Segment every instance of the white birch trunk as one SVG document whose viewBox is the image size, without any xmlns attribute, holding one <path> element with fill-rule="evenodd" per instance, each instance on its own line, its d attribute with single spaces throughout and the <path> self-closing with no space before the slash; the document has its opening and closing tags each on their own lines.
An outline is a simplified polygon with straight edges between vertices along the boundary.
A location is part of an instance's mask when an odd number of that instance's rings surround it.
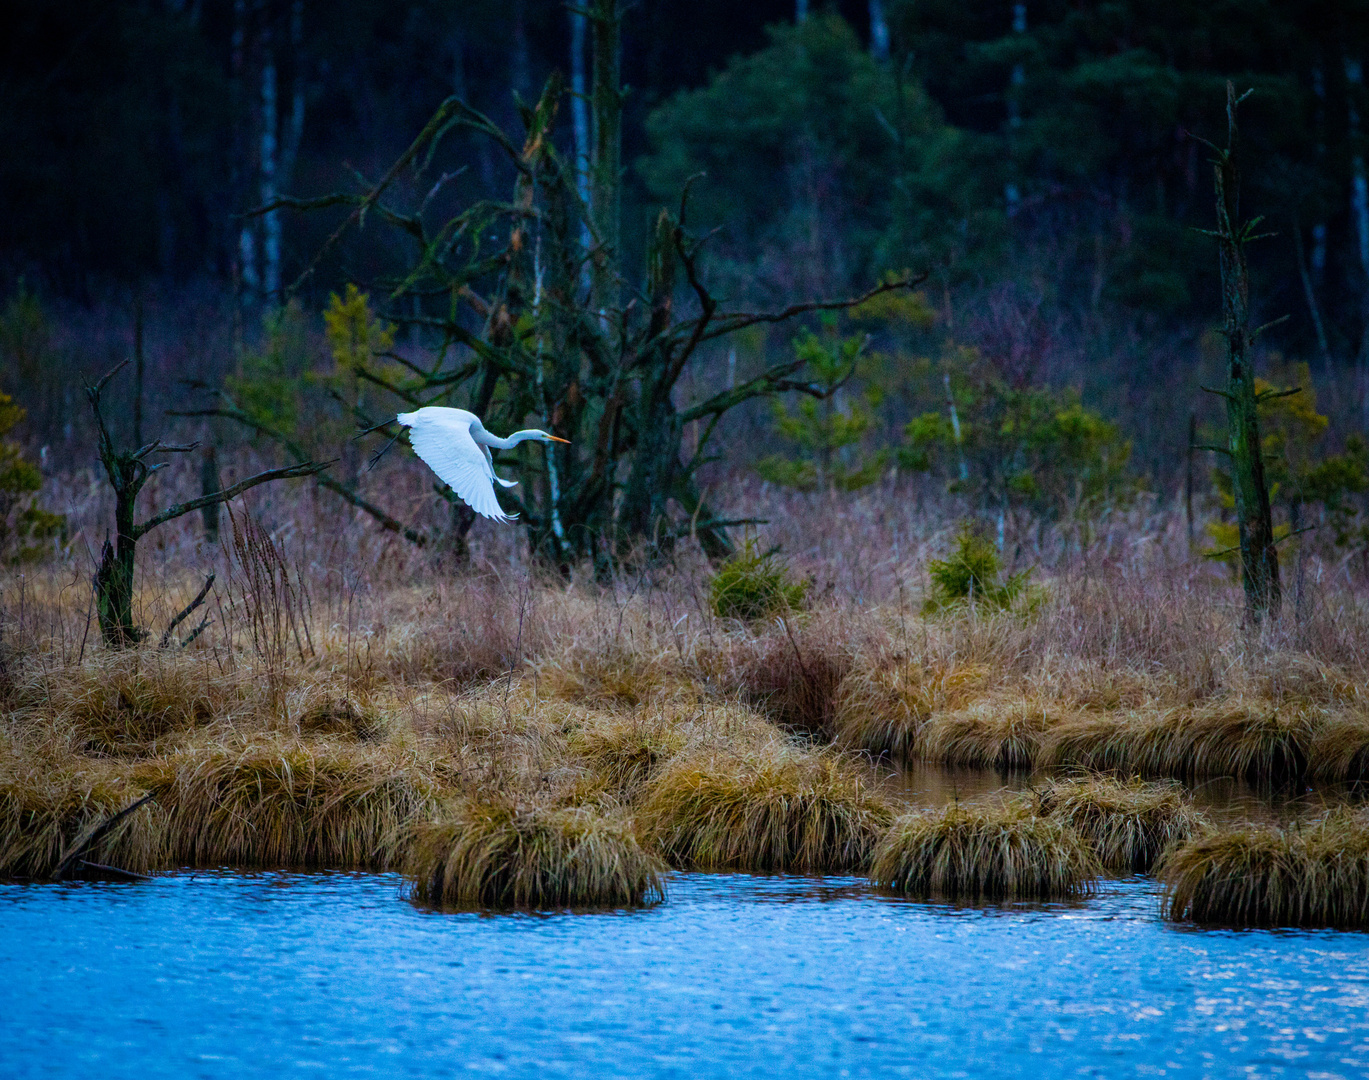
<svg viewBox="0 0 1369 1080">
<path fill-rule="evenodd" d="M 278 110 L 277 73 L 274 52 L 269 37 L 264 33 L 264 51 L 261 80 L 261 97 L 262 119 L 259 172 L 261 201 L 263 205 L 271 203 L 277 195 L 278 140 L 277 136 Z M 279 211 L 273 210 L 263 215 L 263 266 L 262 289 L 266 302 L 271 305 L 278 303 L 280 290 L 281 223 Z"/>
<path fill-rule="evenodd" d="M 247 303 L 254 302 L 260 287 L 257 263 L 256 239 L 255 235 L 256 223 L 253 219 L 243 219 L 239 228 L 238 247 L 238 279 L 242 300 Z M 247 11 L 246 0 L 233 0 L 232 61 L 235 85 L 240 94 L 245 64 L 246 32 Z M 240 180 L 234 184 L 235 199 L 246 194 L 246 186 L 239 187 Z M 243 123 L 242 113 L 243 99 L 239 96 L 237 100 L 239 117 L 236 123 Z M 240 151 L 246 148 L 244 144 L 237 144 L 236 149 Z M 235 161 L 235 172 L 243 167 Z"/>
<path fill-rule="evenodd" d="M 888 59 L 890 54 L 890 32 L 882 0 L 870 0 L 868 5 L 870 25 L 870 46 L 871 54 L 875 60 L 883 62 Z"/>
<path fill-rule="evenodd" d="M 574 145 L 574 158 L 577 193 L 587 213 L 591 214 L 590 173 L 591 140 L 587 93 L 586 44 L 587 17 L 582 9 L 572 6 L 570 10 L 571 46 L 571 105 Z M 587 219 L 581 221 L 581 245 L 588 251 L 592 245 L 592 236 Z M 589 287 L 589 263 L 586 259 L 582 273 L 582 285 Z"/>
</svg>

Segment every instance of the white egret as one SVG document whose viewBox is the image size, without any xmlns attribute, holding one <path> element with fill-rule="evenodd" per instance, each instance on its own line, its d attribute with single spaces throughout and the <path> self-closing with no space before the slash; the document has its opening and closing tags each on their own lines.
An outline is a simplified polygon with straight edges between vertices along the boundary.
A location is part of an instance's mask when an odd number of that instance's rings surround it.
<svg viewBox="0 0 1369 1080">
<path fill-rule="evenodd" d="M 503 480 L 496 475 L 490 448 L 509 449 L 525 441 L 569 443 L 565 440 L 538 429 L 520 430 L 503 439 L 488 432 L 476 415 L 463 409 L 429 406 L 411 412 L 398 414 L 396 421 L 410 430 L 410 440 L 415 453 L 478 514 L 496 521 L 507 522 L 518 516 L 506 514 L 499 505 L 494 489 L 495 482 L 506 488 L 515 486 L 517 482 Z"/>
</svg>

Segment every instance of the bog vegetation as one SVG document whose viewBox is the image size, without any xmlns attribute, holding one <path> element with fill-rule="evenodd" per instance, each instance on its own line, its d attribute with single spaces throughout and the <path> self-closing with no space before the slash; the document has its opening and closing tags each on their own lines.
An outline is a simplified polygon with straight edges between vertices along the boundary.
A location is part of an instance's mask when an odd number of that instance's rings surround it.
<svg viewBox="0 0 1369 1080">
<path fill-rule="evenodd" d="M 659 902 L 673 870 L 856 874 L 895 894 L 970 902 L 1075 900 L 1106 874 L 1159 873 L 1173 919 L 1277 925 L 1363 925 L 1363 815 L 1345 806 L 1280 827 L 1218 824 L 1197 810 L 1191 789 L 1217 777 L 1343 794 L 1369 779 L 1369 456 L 1347 378 L 1369 353 L 1363 291 L 1369 228 L 1357 142 L 1364 78 L 1348 53 L 1333 65 L 1301 13 L 1285 12 L 1315 69 L 1261 74 L 1252 98 L 1144 5 L 1112 5 L 1143 42 L 1171 41 L 1099 57 L 1092 10 L 1005 30 L 925 4 L 872 4 L 870 45 L 831 10 L 776 27 L 697 86 L 661 85 L 647 117 L 624 89 L 626 4 L 597 0 L 561 13 L 585 49 L 532 80 L 526 5 L 485 16 L 517 20 L 511 83 L 477 107 L 471 42 L 454 33 L 458 93 L 415 94 L 429 105 L 336 190 L 285 191 L 300 154 L 309 74 L 337 45 L 273 3 L 233 8 L 233 102 L 263 101 L 237 125 L 232 156 L 235 216 L 196 257 L 233 267 L 223 313 L 133 299 L 122 344 L 50 288 L 6 279 L 0 327 L 0 876 L 133 876 L 181 866 L 342 867 L 401 870 L 417 903 L 460 908 L 625 907 Z M 468 407 L 498 433 L 532 425 L 569 440 L 500 454 L 512 526 L 483 522 L 406 450 L 378 455 L 400 409 Z M 1021 794 L 920 807 L 896 776 L 920 764 L 1036 774 Z M 156 243 L 171 265 L 201 213 L 166 196 Z M 1258 42 L 1221 62 L 1245 74 L 1268 62 Z M 64 218 L 38 199 L 29 218 L 67 236 Z M 1002 124 L 965 112 L 969 100 L 1004 102 Z M 175 42 L 219 33 L 174 15 Z M 1270 239 L 1253 203 L 1291 214 Z M 207 121 L 188 106 L 164 144 Z M 1288 328 L 1266 306 L 1301 304 Z M 178 158 L 186 190 L 209 182 Z M 185 103 L 216 95 L 178 82 Z"/>
</svg>

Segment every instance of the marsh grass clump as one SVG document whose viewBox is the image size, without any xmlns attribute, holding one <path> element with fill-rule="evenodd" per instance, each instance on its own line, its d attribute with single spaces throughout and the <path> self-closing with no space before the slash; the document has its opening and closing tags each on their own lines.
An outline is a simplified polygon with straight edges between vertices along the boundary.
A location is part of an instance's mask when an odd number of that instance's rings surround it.
<svg viewBox="0 0 1369 1080">
<path fill-rule="evenodd" d="M 1254 826 L 1199 835 L 1168 852 L 1157 868 L 1157 875 L 1166 886 L 1162 910 L 1168 919 L 1236 926 L 1332 927 L 1347 929 L 1369 928 L 1369 822 L 1364 811 L 1340 807 L 1311 822 L 1296 822 L 1284 829 Z"/>
<path fill-rule="evenodd" d="M 834 741 L 841 747 L 905 761 L 915 758 L 919 735 L 935 709 L 960 704 L 982 679 L 985 669 L 978 665 L 952 666 L 898 663 L 867 667 L 858 666 L 843 679 L 837 691 L 833 720 Z"/>
<path fill-rule="evenodd" d="M 695 697 L 696 693 L 675 671 L 670 658 L 635 651 L 620 642 L 573 644 L 560 655 L 538 666 L 539 688 L 545 692 L 577 704 L 602 708 L 637 707 L 659 697 Z"/>
<path fill-rule="evenodd" d="M 144 793 L 117 776 L 100 769 L 75 770 L 48 762 L 12 762 L 0 777 L 0 877 L 49 877 L 64 858 L 105 823 L 138 801 Z M 164 824 L 158 806 L 148 804 L 140 807 L 121 821 L 91 847 L 84 858 L 135 872 L 146 872 L 164 865 Z"/>
<path fill-rule="evenodd" d="M 814 619 L 799 628 L 778 619 L 779 625 L 766 634 L 729 642 L 728 647 L 704 662 L 720 669 L 715 682 L 730 696 L 737 697 L 781 727 L 794 732 L 830 740 L 834 733 L 834 720 L 841 683 L 853 669 L 855 646 L 850 629 L 839 620 Z"/>
<path fill-rule="evenodd" d="M 140 777 L 167 812 L 171 856 L 178 864 L 283 867 L 380 868 L 395 864 L 400 830 L 416 816 L 431 810 L 436 801 L 436 788 L 425 771 L 403 756 L 368 751 L 355 743 L 313 745 L 250 746 L 238 751 L 226 748 L 186 751 L 147 765 Z"/>
<path fill-rule="evenodd" d="M 1018 804 L 979 806 L 956 804 L 938 811 L 917 811 L 899 818 L 882 838 L 871 859 L 870 880 L 878 886 L 903 895 L 973 901 L 1034 900 L 1068 900 L 1090 893 L 1101 869 L 1093 850 L 1074 830 L 1054 819 L 1037 816 Z"/>
<path fill-rule="evenodd" d="M 69 725 L 83 752 L 101 755 L 133 757 L 154 753 L 159 743 L 167 737 L 206 724 L 225 712 L 236 693 L 230 679 L 207 670 L 204 662 L 191 657 L 166 655 L 149 648 L 117 653 L 23 688 L 22 696 L 34 711 L 54 716 Z"/>
<path fill-rule="evenodd" d="M 859 769 L 836 753 L 811 751 L 777 743 L 713 757 L 701 751 L 676 757 L 661 773 L 646 792 L 641 819 L 642 834 L 674 865 L 710 869 L 737 869 L 773 872 L 834 873 L 863 868 L 876 840 L 893 816 L 888 804 Z"/>
<path fill-rule="evenodd" d="M 505 801 L 464 803 L 445 818 L 416 827 L 404 867 L 415 900 L 438 907 L 510 909 L 625 908 L 656 902 L 664 898 L 663 863 L 643 849 L 627 825 L 586 807 L 544 807 L 522 810 Z"/>
<path fill-rule="evenodd" d="M 1036 794 L 1041 813 L 1069 827 L 1094 847 L 1104 867 L 1119 872 L 1147 872 L 1169 847 L 1185 841 L 1209 826 L 1207 821 L 1192 805 L 1176 782 L 1151 783 L 1137 778 L 1122 780 L 1111 778 L 1050 779 Z"/>
<path fill-rule="evenodd" d="M 927 760 L 958 767 L 996 769 L 1000 771 L 1029 770 L 1036 764 L 1044 738 L 1057 719 L 1034 701 L 1004 702 L 990 701 L 952 712 L 934 714 L 920 731 L 918 749 L 920 756 Z"/>
<path fill-rule="evenodd" d="M 683 724 L 673 723 L 658 713 L 645 716 L 640 714 L 609 716 L 583 726 L 568 737 L 568 748 L 580 758 L 611 795 L 623 802 L 631 802 L 664 764 L 685 746 Z"/>
<path fill-rule="evenodd" d="M 786 562 L 780 558 L 776 549 L 761 552 L 757 541 L 753 538 L 745 541 L 741 549 L 719 568 L 709 584 L 711 604 L 714 614 L 721 618 L 733 618 L 748 622 L 784 614 L 801 609 L 807 597 L 809 582 L 795 579 Z"/>
<path fill-rule="evenodd" d="M 382 711 L 367 703 L 354 701 L 346 696 L 325 696 L 313 701 L 300 713 L 298 722 L 301 733 L 308 735 L 334 735 L 349 736 L 363 742 L 377 741 L 383 738 L 389 727 L 389 721 Z"/>
<path fill-rule="evenodd" d="M 1101 772 L 1128 772 L 1180 778 L 1228 775 L 1256 781 L 1283 780 L 1305 774 L 1317 725 L 1304 710 L 1278 708 L 1266 702 L 1225 700 L 1198 707 L 1177 707 L 1154 713 L 1132 712 L 1067 720 L 1048 730 L 1039 763 L 1045 767 L 1081 768 Z"/>
</svg>

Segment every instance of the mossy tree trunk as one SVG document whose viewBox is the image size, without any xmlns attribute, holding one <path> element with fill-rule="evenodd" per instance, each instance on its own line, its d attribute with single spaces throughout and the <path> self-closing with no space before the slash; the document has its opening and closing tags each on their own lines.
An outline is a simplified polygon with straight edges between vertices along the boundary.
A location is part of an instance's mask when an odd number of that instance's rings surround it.
<svg viewBox="0 0 1369 1080">
<path fill-rule="evenodd" d="M 1237 114 L 1240 101 L 1231 82 L 1227 84 L 1228 143 L 1225 149 L 1217 148 L 1214 162 L 1217 218 L 1216 238 L 1219 242 L 1224 334 L 1227 345 L 1227 379 L 1224 391 L 1228 426 L 1227 446 L 1239 533 L 1242 573 L 1247 619 L 1256 626 L 1267 616 L 1277 616 L 1281 602 L 1280 574 L 1258 420 L 1258 401 L 1250 352 L 1255 336 L 1249 325 L 1249 280 L 1245 249 L 1260 219 L 1242 223 L 1239 212 L 1240 178 L 1237 160 L 1239 133 Z"/>
</svg>

